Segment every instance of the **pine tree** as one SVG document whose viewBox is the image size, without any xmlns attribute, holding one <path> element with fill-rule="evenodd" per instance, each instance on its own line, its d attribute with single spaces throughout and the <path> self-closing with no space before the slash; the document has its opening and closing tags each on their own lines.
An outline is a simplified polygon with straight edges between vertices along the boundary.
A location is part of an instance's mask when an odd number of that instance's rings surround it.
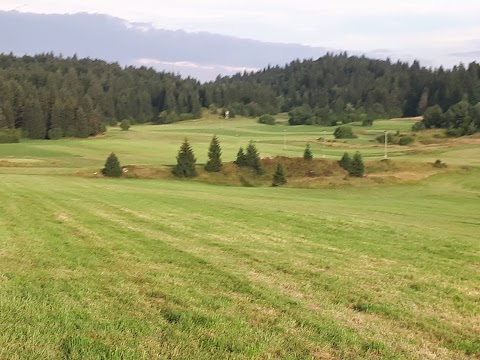
<svg viewBox="0 0 480 360">
<path fill-rule="evenodd" d="M 240 147 L 238 152 L 237 155 L 235 163 L 238 166 L 243 167 L 247 166 L 247 161 L 246 156 L 242 147 Z"/>
<path fill-rule="evenodd" d="M 45 139 L 47 132 L 47 125 L 41 105 L 38 99 L 33 98 L 26 101 L 23 116 L 23 127 L 27 132 L 29 138 L 34 139 Z"/>
<path fill-rule="evenodd" d="M 304 153 L 303 158 L 304 160 L 308 160 L 309 161 L 313 159 L 313 157 L 310 147 L 311 146 L 307 143 Z"/>
<path fill-rule="evenodd" d="M 346 152 L 345 152 L 342 157 L 340 161 L 339 160 L 339 165 L 344 169 L 348 171 L 350 167 L 351 161 L 351 159 L 348 153 Z"/>
<path fill-rule="evenodd" d="M 221 149 L 218 138 L 214 135 L 213 137 L 210 144 L 208 155 L 209 160 L 207 162 L 205 166 L 205 170 L 209 172 L 217 172 L 221 171 L 222 167 L 221 154 Z"/>
<path fill-rule="evenodd" d="M 363 177 L 364 173 L 365 170 L 363 161 L 359 152 L 356 152 L 351 162 L 348 170 L 350 176 L 361 177 Z"/>
<path fill-rule="evenodd" d="M 105 166 L 102 170 L 103 175 L 109 177 L 120 177 L 122 173 L 122 169 L 121 168 L 120 163 L 115 153 L 111 153 L 107 159 L 105 165 Z"/>
<path fill-rule="evenodd" d="M 260 159 L 258 151 L 256 147 L 253 143 L 254 142 L 250 141 L 248 147 L 247 145 L 246 154 L 246 166 L 250 167 L 255 170 L 258 175 L 260 175 L 264 173 L 264 172 Z"/>
<path fill-rule="evenodd" d="M 278 186 L 283 185 L 287 183 L 285 176 L 284 170 L 282 165 L 280 164 L 278 164 L 275 172 L 273 176 L 272 185 L 273 186 Z"/>
<path fill-rule="evenodd" d="M 177 177 L 193 177 L 197 175 L 195 167 L 196 159 L 192 149 L 187 139 L 186 138 L 181 146 L 177 156 L 177 165 L 173 168 L 172 173 Z"/>
</svg>

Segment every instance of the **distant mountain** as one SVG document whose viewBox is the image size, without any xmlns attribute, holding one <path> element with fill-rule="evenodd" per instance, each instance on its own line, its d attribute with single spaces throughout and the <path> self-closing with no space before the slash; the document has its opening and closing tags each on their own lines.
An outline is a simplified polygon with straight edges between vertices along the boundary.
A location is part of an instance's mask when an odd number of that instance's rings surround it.
<svg viewBox="0 0 480 360">
<path fill-rule="evenodd" d="M 151 66 L 157 69 L 179 73 L 184 76 L 192 76 L 204 81 L 214 79 L 218 74 L 229 75 L 239 72 L 261 69 L 269 65 L 282 65 L 296 59 L 318 58 L 326 53 L 328 49 L 294 44 L 269 43 L 202 32 L 194 33 L 157 29 L 148 24 L 127 22 L 121 19 L 104 15 L 81 13 L 69 15 L 23 13 L 15 11 L 4 12 L 0 13 L 0 33 L 2 37 L 0 44 L 0 52 L 8 53 L 12 52 L 17 55 L 51 52 L 68 56 L 76 54 L 80 57 L 98 58 L 126 65 L 142 65 Z"/>
</svg>

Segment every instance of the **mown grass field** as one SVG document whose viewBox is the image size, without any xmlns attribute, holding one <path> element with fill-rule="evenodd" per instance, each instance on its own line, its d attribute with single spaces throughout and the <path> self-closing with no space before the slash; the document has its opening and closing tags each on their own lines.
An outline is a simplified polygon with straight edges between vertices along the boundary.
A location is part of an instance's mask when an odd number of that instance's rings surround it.
<svg viewBox="0 0 480 360">
<path fill-rule="evenodd" d="M 72 174 L 101 168 L 107 155 L 115 150 L 123 164 L 166 166 L 173 164 L 180 143 L 187 135 L 201 163 L 205 161 L 208 144 L 214 132 L 220 137 L 225 160 L 233 160 L 239 147 L 255 139 L 262 156 L 301 156 L 307 140 L 322 137 L 324 128 L 261 126 L 248 119 L 228 123 L 208 120 L 164 126 L 134 126 L 128 133 L 112 129 L 104 138 L 47 142 L 32 141 L 0 146 L 0 160 L 4 161 L 0 174 L 0 359 L 317 359 L 474 359 L 480 355 L 480 191 L 479 146 L 465 143 L 427 148 L 419 146 L 392 148 L 392 159 L 422 163 L 440 158 L 454 165 L 474 165 L 430 177 L 420 182 L 395 185 L 311 189 L 217 186 L 194 181 L 84 178 Z M 361 138 L 324 149 L 327 158 L 340 157 L 343 151 L 360 149 L 367 160 L 383 157 L 383 148 L 368 140 L 386 128 L 405 130 L 412 124 L 402 120 L 395 122 L 379 122 Z M 323 144 L 314 142 L 314 154 L 321 157 Z M 284 133 L 287 129 L 287 150 L 283 150 Z M 324 129 L 331 138 L 333 128 Z"/>
</svg>

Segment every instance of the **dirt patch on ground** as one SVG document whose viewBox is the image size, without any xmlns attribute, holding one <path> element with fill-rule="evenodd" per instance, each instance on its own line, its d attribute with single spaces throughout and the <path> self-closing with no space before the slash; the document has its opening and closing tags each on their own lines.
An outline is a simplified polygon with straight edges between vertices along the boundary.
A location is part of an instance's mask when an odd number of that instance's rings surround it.
<svg viewBox="0 0 480 360">
<path fill-rule="evenodd" d="M 401 118 L 393 118 L 389 120 L 403 121 L 401 120 L 406 121 L 414 120 L 417 121 L 421 121 L 423 120 L 423 116 L 416 116 L 418 117 Z"/>
<path fill-rule="evenodd" d="M 419 173 L 420 172 L 416 172 L 400 171 L 402 172 L 384 173 L 380 173 L 368 174 L 367 177 L 370 178 L 381 178 L 385 179 L 392 178 L 397 179 L 403 181 L 420 181 L 425 179 L 437 173 L 436 171 L 425 172 Z"/>
</svg>

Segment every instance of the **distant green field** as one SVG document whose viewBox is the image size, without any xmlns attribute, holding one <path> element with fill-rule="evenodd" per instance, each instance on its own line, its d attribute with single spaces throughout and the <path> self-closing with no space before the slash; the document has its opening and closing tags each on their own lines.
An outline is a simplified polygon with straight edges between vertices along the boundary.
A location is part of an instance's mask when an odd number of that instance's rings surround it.
<svg viewBox="0 0 480 360">
<path fill-rule="evenodd" d="M 216 118 L 190 121 L 168 125 L 135 125 L 128 131 L 122 131 L 118 128 L 110 128 L 105 137 L 85 139 L 66 139 L 54 141 L 44 141 L 24 140 L 19 144 L 0 144 L 0 160 L 29 162 L 35 160 L 38 168 L 50 167 L 53 172 L 74 172 L 79 169 L 89 168 L 96 170 L 102 167 L 106 158 L 110 152 L 115 152 L 123 165 L 169 166 L 174 164 L 179 147 L 185 136 L 189 139 L 199 163 L 205 163 L 207 156 L 207 149 L 212 136 L 216 134 L 220 138 L 224 161 L 233 161 L 240 146 L 245 147 L 250 140 L 254 141 L 262 156 L 266 157 L 279 155 L 295 157 L 302 156 L 306 143 L 310 143 L 316 158 L 324 156 L 328 159 L 339 159 L 345 151 L 354 152 L 360 150 L 364 158 L 379 159 L 383 158 L 384 150 L 383 145 L 373 140 L 387 130 L 392 132 L 409 130 L 416 120 L 390 120 L 376 121 L 372 127 L 362 127 L 355 123 L 351 125 L 359 135 L 358 139 L 334 141 L 333 131 L 336 127 L 302 126 L 288 126 L 280 124 L 273 126 L 257 124 L 254 119 L 220 120 Z M 418 158 L 423 162 L 432 162 L 439 158 L 446 157 L 454 164 L 469 165 L 472 160 L 479 166 L 480 152 L 478 146 L 465 145 L 453 148 L 433 148 L 420 151 L 417 147 L 390 146 L 389 155 L 394 158 L 414 161 Z M 459 156 L 450 156 L 450 151 L 460 151 Z M 460 156 L 463 151 L 470 152 L 468 157 Z M 322 141 L 325 133 L 327 142 Z M 23 170 L 9 169 L 16 172 Z M 38 172 L 44 173 L 45 169 Z"/>
<path fill-rule="evenodd" d="M 193 181 L 85 178 L 71 175 L 82 169 L 100 169 L 109 153 L 115 151 L 123 164 L 161 166 L 172 165 L 183 137 L 189 138 L 200 162 L 204 162 L 212 133 L 220 137 L 225 161 L 233 160 L 239 147 L 255 139 L 262 156 L 301 156 L 307 141 L 311 142 L 316 157 L 321 157 L 323 130 L 331 140 L 333 128 L 258 125 L 251 118 L 231 121 L 203 120 L 164 126 L 134 126 L 128 133 L 112 128 L 105 137 L 85 140 L 24 141 L 19 144 L 0 145 L 0 337 L 0 359 L 470 359 L 480 357 L 480 188 L 479 147 L 468 143 L 441 147 L 393 147 L 390 154 L 396 159 L 422 163 L 440 158 L 450 164 L 475 166 L 430 177 L 418 183 L 316 189 L 216 186 Z M 385 129 L 408 131 L 408 120 L 378 122 L 358 139 L 326 147 L 326 158 L 339 158 L 344 151 L 361 150 L 367 159 L 381 159 L 384 147 L 369 141 Z"/>
</svg>

